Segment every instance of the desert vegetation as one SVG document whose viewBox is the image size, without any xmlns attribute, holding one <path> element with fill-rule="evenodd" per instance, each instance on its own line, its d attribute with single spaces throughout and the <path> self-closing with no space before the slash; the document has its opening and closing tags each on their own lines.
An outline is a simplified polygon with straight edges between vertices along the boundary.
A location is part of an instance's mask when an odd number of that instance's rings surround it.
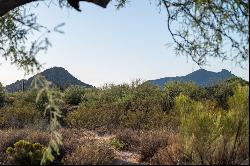
<svg viewBox="0 0 250 166">
<path fill-rule="evenodd" d="M 79 86 L 71 86 L 64 90 L 57 88 L 51 90 L 56 98 L 56 103 L 62 112 L 62 116 L 59 120 L 62 126 L 60 130 L 63 142 L 59 150 L 59 154 L 54 153 L 54 158 L 43 164 L 89 164 L 93 165 L 120 164 L 157 164 L 162 165 L 169 164 L 173 165 L 180 164 L 248 164 L 249 158 L 249 89 L 248 84 L 239 79 L 232 78 L 214 86 L 208 87 L 199 87 L 193 83 L 173 82 L 166 84 L 163 89 L 145 82 L 135 81 L 130 84 L 112 85 L 107 85 L 101 88 L 83 88 Z M 49 115 L 44 110 L 48 100 L 46 95 L 40 94 L 40 99 L 36 100 L 39 90 L 33 89 L 24 92 L 8 93 L 0 85 L 0 164 L 39 164 L 50 140 L 49 123 Z"/>
</svg>

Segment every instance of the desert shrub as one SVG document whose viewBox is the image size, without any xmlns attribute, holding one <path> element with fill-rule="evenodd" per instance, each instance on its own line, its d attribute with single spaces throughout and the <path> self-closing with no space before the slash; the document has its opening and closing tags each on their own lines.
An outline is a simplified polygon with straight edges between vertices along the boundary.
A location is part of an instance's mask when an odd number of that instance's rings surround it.
<svg viewBox="0 0 250 166">
<path fill-rule="evenodd" d="M 36 127 L 41 128 L 46 127 L 46 123 L 42 116 L 42 114 L 36 110 L 34 105 L 30 104 L 26 103 L 28 104 L 23 105 L 23 103 L 16 101 L 13 105 L 7 106 L 4 107 L 0 109 L 0 128 L 17 128 L 32 127 Z"/>
<path fill-rule="evenodd" d="M 168 144 L 167 146 L 163 148 L 158 150 L 158 152 L 154 155 L 150 161 L 150 164 L 159 165 L 177 165 L 184 164 L 182 150 L 181 141 L 180 143 L 180 138 L 179 134 L 175 133 L 169 133 L 167 136 L 168 140 Z"/>
<path fill-rule="evenodd" d="M 5 94 L 4 89 L 0 81 L 0 107 L 2 107 L 4 103 L 5 99 Z"/>
<path fill-rule="evenodd" d="M 142 129 L 148 129 L 161 128 L 167 126 L 168 122 L 169 122 L 168 115 L 164 112 L 163 111 L 151 110 L 147 112 L 141 111 L 127 111 L 116 108 L 110 109 L 98 108 L 100 109 L 94 108 L 86 108 L 85 106 L 81 106 L 76 110 L 71 112 L 67 115 L 66 120 L 67 125 L 73 128 L 75 127 L 78 128 L 84 128 L 88 129 L 93 130 L 100 128 L 105 128 L 110 130 L 113 129 L 123 128 Z"/>
<path fill-rule="evenodd" d="M 95 136 L 94 133 L 85 130 L 79 129 L 61 129 L 60 131 L 62 134 L 63 139 L 63 143 L 61 153 L 64 156 L 68 154 L 70 154 L 74 152 L 79 146 L 80 145 L 85 145 L 86 143 L 86 139 L 88 142 L 88 139 Z"/>
<path fill-rule="evenodd" d="M 164 111 L 169 111 L 173 109 L 175 105 L 175 98 L 181 94 L 183 94 L 189 97 L 194 100 L 201 100 L 203 97 L 204 99 L 205 91 L 203 88 L 199 87 L 190 81 L 189 83 L 177 81 L 172 81 L 174 82 L 170 82 L 165 85 L 163 90 L 164 96 Z"/>
<path fill-rule="evenodd" d="M 111 115 L 115 115 L 110 111 L 109 111 L 98 109 L 93 108 L 93 109 L 88 108 L 84 107 L 81 107 L 76 110 L 68 114 L 67 118 L 66 116 L 66 121 L 68 125 L 69 126 L 73 128 L 85 128 L 90 130 L 94 130 L 101 127 L 105 126 L 107 128 L 109 123 L 110 125 L 112 122 L 110 114 Z"/>
<path fill-rule="evenodd" d="M 8 147 L 6 151 L 9 156 L 8 155 L 8 159 L 11 164 L 26 165 L 40 165 L 41 159 L 42 161 L 43 154 L 46 148 L 42 145 L 38 143 L 35 143 L 33 144 L 29 142 L 24 140 L 20 140 L 14 144 L 14 147 Z"/>
<path fill-rule="evenodd" d="M 137 81 L 135 81 L 130 84 L 112 85 L 114 84 L 108 85 L 107 85 L 99 89 L 94 89 L 87 91 L 84 97 L 84 101 L 82 104 L 87 107 L 92 108 L 100 108 L 111 109 L 115 107 L 117 107 L 120 109 L 127 111 L 134 111 L 138 110 L 143 111 L 154 110 L 158 109 L 160 110 L 162 106 L 162 97 L 160 88 L 156 86 L 146 83 L 141 83 Z"/>
<path fill-rule="evenodd" d="M 239 164 L 248 158 L 249 149 L 248 151 L 249 144 L 248 139 L 249 124 L 248 115 L 249 107 L 248 100 L 249 96 L 248 87 L 238 87 L 234 93 L 234 94 L 229 100 L 229 111 L 217 110 L 210 110 L 205 107 L 202 103 L 191 101 L 183 96 L 179 96 L 177 99 L 177 103 L 182 104 L 181 108 L 183 109 L 181 113 L 181 123 L 180 128 L 183 144 L 184 149 L 184 153 L 191 163 L 198 164 Z"/>
<path fill-rule="evenodd" d="M 249 158 L 249 87 L 247 86 L 241 87 L 243 86 L 238 86 L 235 90 L 233 96 L 229 98 L 228 103 L 229 109 L 227 113 L 223 116 L 221 121 L 222 125 L 223 141 L 222 139 L 223 146 L 220 148 L 226 148 L 226 152 L 222 151 L 223 157 L 223 158 L 216 159 L 220 161 L 223 159 L 223 161 L 227 164 L 238 164 Z"/>
<path fill-rule="evenodd" d="M 82 100 L 86 90 L 84 90 L 86 89 L 80 86 L 71 86 L 67 88 L 64 93 L 64 99 L 67 104 L 75 105 L 79 105 L 77 104 L 81 103 Z"/>
<path fill-rule="evenodd" d="M 7 154 L 5 152 L 7 148 L 7 147 L 11 146 L 16 142 L 19 140 L 23 139 L 27 134 L 27 133 L 20 132 L 15 130 L 14 131 L 12 130 L 0 130 L 0 164 L 2 165 L 7 164 Z"/>
<path fill-rule="evenodd" d="M 134 88 L 132 84 L 132 96 L 134 96 L 135 97 L 130 97 L 124 96 L 126 97 L 122 99 L 125 101 L 127 109 L 125 110 L 134 111 L 142 111 L 146 112 L 154 110 L 158 110 L 158 111 L 162 110 L 162 106 L 163 102 L 162 94 L 160 88 L 154 85 L 148 84 L 150 83 L 143 83 L 141 84 L 140 84 L 135 87 Z"/>
<path fill-rule="evenodd" d="M 206 98 L 210 100 L 215 100 L 216 102 L 218 107 L 220 107 L 224 109 L 229 109 L 228 101 L 230 97 L 231 97 L 234 95 L 235 89 L 238 85 L 242 86 L 246 86 L 247 84 L 247 82 L 241 79 L 236 77 L 233 77 L 229 79 L 221 82 L 216 85 L 210 87 L 206 87 Z"/>
<path fill-rule="evenodd" d="M 146 83 L 142 84 L 137 83 L 133 83 L 130 85 L 126 84 L 118 85 L 110 85 L 106 86 L 101 89 L 88 90 L 84 96 L 84 100 L 78 109 L 68 114 L 66 120 L 67 124 L 72 127 L 80 127 L 90 129 L 96 129 L 102 127 L 106 127 L 107 129 L 120 128 L 146 129 L 150 129 L 159 127 L 166 126 L 169 121 L 167 114 L 162 111 L 162 95 L 161 90 L 157 87 Z"/>
<path fill-rule="evenodd" d="M 4 150 L 8 147 L 13 145 L 13 144 L 19 140 L 26 140 L 32 142 L 36 142 L 44 145 L 48 145 L 49 139 L 50 136 L 49 136 L 47 132 L 39 130 L 27 129 L 10 129 L 6 130 L 0 130 L 0 154 L 3 154 Z"/>
<path fill-rule="evenodd" d="M 8 94 L 7 99 L 7 100 L 11 99 L 11 104 L 14 104 L 18 102 L 21 105 L 28 105 L 32 106 L 37 110 L 43 113 L 48 103 L 48 99 L 47 95 L 43 90 L 42 94 L 41 91 L 39 89 L 33 88 L 28 90 L 24 92 L 17 92 Z M 56 104 L 60 105 L 63 103 L 62 100 L 62 94 L 58 89 L 52 88 L 51 91 L 52 94 L 55 99 Z M 38 94 L 39 96 L 38 101 L 37 98 Z"/>
<path fill-rule="evenodd" d="M 119 150 L 123 150 L 126 145 L 124 142 L 116 138 L 114 138 L 110 140 L 109 144 L 115 148 L 115 149 Z"/>
<path fill-rule="evenodd" d="M 114 151 L 107 145 L 103 143 L 101 143 L 96 140 L 86 140 L 84 144 L 80 145 L 71 153 L 66 155 L 62 160 L 63 164 L 70 165 L 105 165 L 112 164 L 114 159 Z"/>
<path fill-rule="evenodd" d="M 161 149 L 166 147 L 168 143 L 167 137 L 167 133 L 159 130 L 160 131 L 150 131 L 144 132 L 140 134 L 141 139 L 140 140 L 140 147 L 139 152 L 141 156 L 141 162 L 150 161 L 155 154 Z"/>
<path fill-rule="evenodd" d="M 221 134 L 221 124 L 220 124 L 222 113 L 218 111 L 209 110 L 200 102 L 196 102 L 191 100 L 190 98 L 183 95 L 181 95 L 176 98 L 176 108 L 179 112 L 180 116 L 180 130 L 183 143 L 184 152 L 189 162 L 197 164 L 210 164 L 211 157 L 214 158 L 214 151 L 217 146 L 218 140 L 220 140 Z"/>
<path fill-rule="evenodd" d="M 12 145 L 19 140 L 23 139 L 25 137 L 26 133 L 15 131 L 17 130 L 0 130 L 0 154 L 4 153 L 4 150 L 8 147 Z"/>
<path fill-rule="evenodd" d="M 151 110 L 146 112 L 140 111 L 131 111 L 127 112 L 121 119 L 123 120 L 120 123 L 120 127 L 123 128 L 131 128 L 135 130 L 141 130 L 139 129 L 145 130 L 143 129 L 149 130 L 159 128 L 163 128 L 167 126 L 169 122 L 169 116 L 165 112 L 156 110 Z"/>
<path fill-rule="evenodd" d="M 124 147 L 123 149 L 125 150 L 132 151 L 138 151 L 140 143 L 140 135 L 139 131 L 133 130 L 128 128 L 126 129 L 116 131 L 116 139 L 117 139 L 123 142 L 125 146 Z"/>
</svg>

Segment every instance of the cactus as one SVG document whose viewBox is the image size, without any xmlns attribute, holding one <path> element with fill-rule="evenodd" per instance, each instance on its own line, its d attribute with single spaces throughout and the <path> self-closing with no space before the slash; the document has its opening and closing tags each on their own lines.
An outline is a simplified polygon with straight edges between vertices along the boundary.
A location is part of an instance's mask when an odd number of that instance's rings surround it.
<svg viewBox="0 0 250 166">
<path fill-rule="evenodd" d="M 30 165 L 40 165 L 41 159 L 42 161 L 43 154 L 46 149 L 44 146 L 38 143 L 33 143 L 33 144 L 27 141 L 23 140 L 20 140 L 14 144 L 14 147 L 9 147 L 6 149 L 6 153 L 9 155 L 8 158 L 11 163 L 11 164 Z"/>
</svg>

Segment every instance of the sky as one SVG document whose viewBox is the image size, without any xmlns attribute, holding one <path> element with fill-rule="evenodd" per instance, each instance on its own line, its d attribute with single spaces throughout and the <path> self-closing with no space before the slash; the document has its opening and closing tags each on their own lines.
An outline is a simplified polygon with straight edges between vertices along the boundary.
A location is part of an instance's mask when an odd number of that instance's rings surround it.
<svg viewBox="0 0 250 166">
<path fill-rule="evenodd" d="M 54 66 L 63 67 L 77 78 L 86 83 L 99 87 L 107 83 L 112 83 L 116 84 L 125 83 L 129 83 L 135 79 L 150 80 L 164 77 L 181 76 L 186 75 L 200 68 L 197 64 L 185 56 L 176 56 L 173 46 L 169 48 L 168 43 L 173 43 L 172 39 L 167 29 L 166 16 L 164 12 L 160 12 L 156 5 L 147 1 L 133 1 L 124 8 L 116 10 L 113 3 L 109 4 L 108 8 L 104 9 L 91 4 L 82 2 L 81 5 L 82 13 L 66 8 L 62 9 L 53 5 L 48 8 L 46 4 L 41 4 L 37 7 L 31 7 L 31 10 L 38 14 L 38 22 L 49 27 L 53 27 L 63 22 L 65 26 L 61 28 L 65 34 L 53 33 L 49 34 L 49 38 L 53 46 L 45 53 L 43 52 L 37 55 L 37 59 L 43 66 L 43 70 Z M 230 61 L 223 61 L 216 59 L 209 59 L 207 66 L 203 66 L 204 69 L 211 71 L 218 72 L 223 69 L 227 69 L 237 76 L 241 77 L 249 81 L 249 64 L 246 65 L 246 69 L 241 68 Z M 7 85 L 21 79 L 30 77 L 32 75 L 24 75 L 24 71 L 0 58 L 0 81 L 3 85 Z"/>
</svg>

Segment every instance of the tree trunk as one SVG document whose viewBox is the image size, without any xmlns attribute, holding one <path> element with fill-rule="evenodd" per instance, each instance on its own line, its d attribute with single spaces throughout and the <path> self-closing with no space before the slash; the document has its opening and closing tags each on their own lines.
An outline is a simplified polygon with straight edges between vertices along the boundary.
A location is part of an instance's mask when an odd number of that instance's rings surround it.
<svg viewBox="0 0 250 166">
<path fill-rule="evenodd" d="M 29 3 L 31 2 L 42 1 L 40 0 L 0 0 L 0 17 L 7 13 L 8 12 L 16 8 Z M 109 0 L 79 0 L 82 1 L 89 2 L 102 7 L 105 8 L 108 4 L 111 1 Z"/>
</svg>

